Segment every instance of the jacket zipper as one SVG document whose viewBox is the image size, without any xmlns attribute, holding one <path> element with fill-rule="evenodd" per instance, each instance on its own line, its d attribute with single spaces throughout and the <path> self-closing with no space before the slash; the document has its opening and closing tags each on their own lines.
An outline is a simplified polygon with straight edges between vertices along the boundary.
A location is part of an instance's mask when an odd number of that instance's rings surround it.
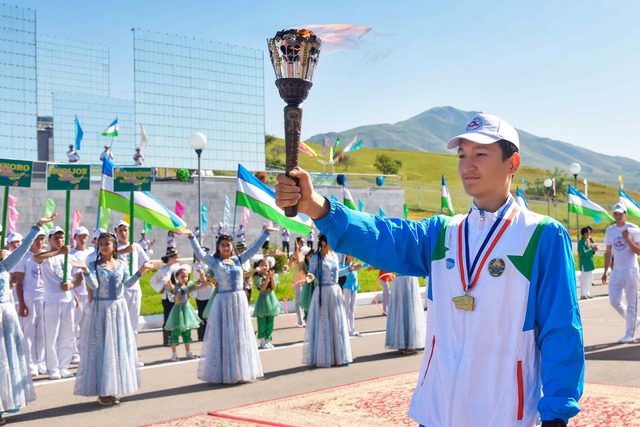
<svg viewBox="0 0 640 427">
<path fill-rule="evenodd" d="M 518 393 L 518 413 L 517 417 L 518 421 L 523 420 L 524 400 L 523 374 L 522 371 L 522 361 L 517 361 L 517 371 Z"/>
<path fill-rule="evenodd" d="M 423 385 L 427 375 L 429 368 L 434 352 L 436 340 L 435 334 L 432 339 L 432 346 L 428 362 L 421 384 L 421 386 Z"/>
</svg>

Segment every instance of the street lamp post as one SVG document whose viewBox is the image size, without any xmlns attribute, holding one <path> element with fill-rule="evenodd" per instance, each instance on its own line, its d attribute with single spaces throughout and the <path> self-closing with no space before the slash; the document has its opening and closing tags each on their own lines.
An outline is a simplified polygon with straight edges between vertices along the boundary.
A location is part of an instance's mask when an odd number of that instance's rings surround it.
<svg viewBox="0 0 640 427">
<path fill-rule="evenodd" d="M 202 173 L 201 166 L 201 154 L 207 143 L 207 137 L 202 133 L 198 132 L 194 132 L 189 138 L 189 145 L 191 149 L 195 150 L 198 157 L 198 208 L 197 210 L 198 214 L 199 232 L 197 237 L 199 245 L 202 245 L 202 236 L 203 232 L 202 227 L 202 194 L 201 183 L 202 185 L 201 177 Z"/>
<path fill-rule="evenodd" d="M 548 178 L 544 180 L 544 186 L 546 187 L 547 191 L 547 200 L 548 212 L 548 216 L 550 216 L 550 189 L 552 185 L 553 184 L 551 179 Z"/>
<path fill-rule="evenodd" d="M 574 177 L 574 186 L 576 190 L 578 189 L 577 184 L 577 177 L 581 170 L 581 168 L 580 164 L 573 162 L 569 167 L 571 173 Z M 578 241 L 580 239 L 580 235 L 579 216 L 577 212 L 576 211 L 576 218 L 577 236 Z"/>
</svg>

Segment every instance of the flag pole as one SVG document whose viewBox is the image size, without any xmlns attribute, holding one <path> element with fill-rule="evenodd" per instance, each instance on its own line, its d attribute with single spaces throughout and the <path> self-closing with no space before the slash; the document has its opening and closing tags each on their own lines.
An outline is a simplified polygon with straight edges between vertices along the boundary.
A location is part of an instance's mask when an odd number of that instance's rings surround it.
<svg viewBox="0 0 640 427">
<path fill-rule="evenodd" d="M 69 243 L 69 234 L 70 236 L 69 228 L 70 224 L 69 223 L 70 199 L 70 190 L 66 190 L 65 213 L 65 235 L 64 244 L 66 247 Z M 63 274 L 62 283 L 66 283 L 67 279 L 68 253 L 64 257 L 63 270 Z"/>
<path fill-rule="evenodd" d="M 134 201 L 134 192 L 133 189 L 130 193 L 130 220 L 131 222 L 129 228 L 129 242 L 131 246 L 133 245 L 134 225 L 134 208 L 135 204 Z M 129 258 L 129 268 L 130 274 L 133 274 L 133 258 L 134 254 L 132 251 Z M 136 249 L 133 246 L 132 249 Z"/>
<path fill-rule="evenodd" d="M 568 199 L 567 201 L 567 207 L 568 207 L 567 211 L 568 215 L 567 222 L 567 227 L 569 235 L 571 236 L 570 225 L 570 204 Z M 568 191 L 568 195 L 571 194 L 570 189 L 571 186 L 569 184 Z M 577 212 L 576 215 L 578 215 Z"/>
<path fill-rule="evenodd" d="M 6 233 L 6 224 L 8 212 L 9 190 L 9 186 L 5 186 L 4 195 L 3 213 L 2 222 L 2 230 L 0 236 L 0 248 L 4 248 L 5 237 Z M 2 259 L 1 257 L 0 260 Z"/>
</svg>

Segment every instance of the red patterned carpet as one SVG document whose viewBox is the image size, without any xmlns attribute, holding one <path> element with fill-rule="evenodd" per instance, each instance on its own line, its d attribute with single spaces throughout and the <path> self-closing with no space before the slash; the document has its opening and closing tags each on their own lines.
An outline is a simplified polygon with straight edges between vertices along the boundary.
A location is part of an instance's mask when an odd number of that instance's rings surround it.
<svg viewBox="0 0 640 427">
<path fill-rule="evenodd" d="M 243 406 L 196 416 L 154 424 L 153 427 L 168 426 L 194 427 L 205 426 L 251 427 L 270 426 L 290 427 L 322 426 L 416 426 L 415 422 L 409 419 L 406 414 L 415 383 L 416 371 L 341 386 Z M 580 402 L 582 409 L 581 413 L 570 421 L 570 427 L 640 427 L 640 388 L 587 383 L 585 387 L 585 393 Z"/>
</svg>

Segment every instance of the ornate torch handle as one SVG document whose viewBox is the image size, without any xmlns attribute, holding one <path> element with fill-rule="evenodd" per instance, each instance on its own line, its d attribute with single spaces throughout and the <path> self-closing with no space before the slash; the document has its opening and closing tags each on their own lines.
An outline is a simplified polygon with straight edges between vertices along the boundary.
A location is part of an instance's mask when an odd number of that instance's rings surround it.
<svg viewBox="0 0 640 427">
<path fill-rule="evenodd" d="M 300 107 L 287 105 L 284 109 L 285 137 L 286 160 L 285 171 L 288 176 L 290 171 L 295 168 L 298 164 L 299 147 L 301 132 L 302 110 Z M 286 217 L 295 217 L 297 214 L 297 204 L 284 209 Z M 297 185 L 298 179 L 294 178 Z"/>
</svg>

